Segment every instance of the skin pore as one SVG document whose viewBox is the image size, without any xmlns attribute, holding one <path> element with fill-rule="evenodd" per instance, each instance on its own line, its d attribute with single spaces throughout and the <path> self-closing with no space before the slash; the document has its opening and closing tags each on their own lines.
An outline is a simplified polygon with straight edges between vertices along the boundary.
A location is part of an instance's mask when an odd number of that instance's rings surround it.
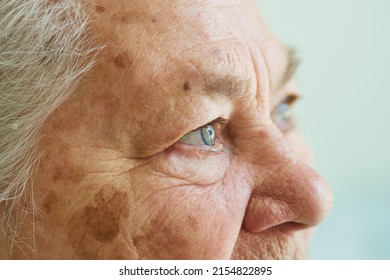
<svg viewBox="0 0 390 280">
<path fill-rule="evenodd" d="M 332 200 L 329 188 L 320 176 L 307 164 L 310 160 L 307 148 L 290 119 L 283 128 L 273 122 L 272 114 L 284 100 L 293 100 L 298 94 L 291 78 L 291 60 L 288 49 L 275 39 L 259 15 L 254 2 L 245 0 L 175 1 L 157 1 L 95 0 L 85 2 L 85 7 L 91 15 L 90 31 L 106 46 L 98 55 L 98 63 L 83 79 L 73 96 L 49 117 L 41 131 L 41 148 L 43 152 L 34 181 L 35 214 L 27 213 L 19 230 L 25 238 L 16 245 L 7 244 L 9 258 L 70 259 L 286 259 L 305 257 L 311 228 L 323 219 L 331 208 Z M 182 137 L 208 124 L 212 125 L 217 136 L 215 145 L 193 144 L 183 141 Z"/>
</svg>

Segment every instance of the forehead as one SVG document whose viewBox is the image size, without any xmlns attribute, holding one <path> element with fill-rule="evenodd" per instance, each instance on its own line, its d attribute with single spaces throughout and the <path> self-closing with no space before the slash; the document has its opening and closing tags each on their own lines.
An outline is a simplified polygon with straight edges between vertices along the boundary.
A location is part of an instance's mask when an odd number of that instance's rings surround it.
<svg viewBox="0 0 390 280">
<path fill-rule="evenodd" d="M 92 16 L 92 28 L 107 47 L 104 53 L 104 59 L 111 59 L 115 67 L 130 71 L 128 75 L 143 82 L 153 80 L 178 80 L 178 75 L 183 77 L 180 82 L 186 87 L 182 81 L 186 76 L 196 80 L 203 81 L 205 77 L 220 76 L 240 76 L 245 80 L 253 69 L 250 48 L 262 49 L 266 60 L 270 59 L 273 63 L 266 63 L 270 74 L 272 80 L 287 61 L 284 48 L 273 36 L 261 18 L 253 1 L 238 0 L 226 1 L 193 1 L 163 0 L 155 1 L 97 0 L 92 3 L 87 1 L 86 6 Z"/>
</svg>

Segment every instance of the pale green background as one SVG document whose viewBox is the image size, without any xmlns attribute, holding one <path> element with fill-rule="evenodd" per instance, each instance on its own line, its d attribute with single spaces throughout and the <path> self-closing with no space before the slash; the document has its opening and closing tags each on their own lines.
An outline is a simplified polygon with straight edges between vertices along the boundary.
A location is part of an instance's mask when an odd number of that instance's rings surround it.
<svg viewBox="0 0 390 280">
<path fill-rule="evenodd" d="M 257 0 L 262 14 L 272 29 L 283 42 L 296 47 L 303 60 L 298 72 L 297 78 L 304 95 L 296 110 L 299 126 L 310 144 L 314 155 L 316 167 L 333 187 L 335 198 L 334 210 L 327 220 L 319 227 L 311 245 L 311 255 L 313 259 L 390 259 L 390 125 L 390 1 L 380 0 Z"/>
</svg>

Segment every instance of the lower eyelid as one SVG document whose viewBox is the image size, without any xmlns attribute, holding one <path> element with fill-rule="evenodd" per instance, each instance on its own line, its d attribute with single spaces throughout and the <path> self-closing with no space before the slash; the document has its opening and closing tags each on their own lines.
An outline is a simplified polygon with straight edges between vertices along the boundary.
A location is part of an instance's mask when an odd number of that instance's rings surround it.
<svg viewBox="0 0 390 280">
<path fill-rule="evenodd" d="M 282 127 L 280 127 L 281 132 L 283 133 L 287 133 L 295 129 L 296 127 L 296 123 L 294 117 L 291 117 L 287 123 Z"/>
<path fill-rule="evenodd" d="M 167 148 L 167 152 L 174 152 L 179 153 L 187 157 L 202 158 L 213 156 L 219 156 L 217 155 L 225 154 L 226 151 L 221 143 L 216 142 L 216 146 L 194 146 L 183 143 L 177 142 L 168 149 Z"/>
</svg>

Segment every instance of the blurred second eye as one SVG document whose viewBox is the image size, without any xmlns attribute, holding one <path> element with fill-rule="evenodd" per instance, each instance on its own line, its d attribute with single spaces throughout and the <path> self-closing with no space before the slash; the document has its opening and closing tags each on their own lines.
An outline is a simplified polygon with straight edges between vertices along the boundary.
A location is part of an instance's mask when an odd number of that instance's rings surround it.
<svg viewBox="0 0 390 280">
<path fill-rule="evenodd" d="M 288 104 L 284 102 L 282 103 L 280 103 L 272 115 L 272 118 L 274 122 L 278 127 L 282 128 L 288 123 L 292 116 L 292 110 Z"/>
<path fill-rule="evenodd" d="M 282 102 L 278 104 L 278 105 L 273 112 L 272 111 L 271 117 L 273 121 L 279 128 L 282 132 L 287 132 L 292 129 L 294 128 L 294 122 L 292 106 L 295 101 L 297 100 L 297 97 L 293 96 L 289 96 Z"/>
</svg>

